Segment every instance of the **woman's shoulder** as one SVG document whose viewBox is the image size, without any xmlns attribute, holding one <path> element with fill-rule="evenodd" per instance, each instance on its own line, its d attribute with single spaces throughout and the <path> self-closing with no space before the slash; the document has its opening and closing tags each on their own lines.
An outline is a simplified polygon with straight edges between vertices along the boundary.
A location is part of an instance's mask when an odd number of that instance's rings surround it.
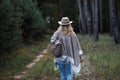
<svg viewBox="0 0 120 80">
<path fill-rule="evenodd" d="M 73 30 L 71 33 L 71 36 L 76 37 L 76 34 Z"/>
<path fill-rule="evenodd" d="M 60 32 L 56 30 L 54 33 L 54 34 L 58 34 Z"/>
</svg>

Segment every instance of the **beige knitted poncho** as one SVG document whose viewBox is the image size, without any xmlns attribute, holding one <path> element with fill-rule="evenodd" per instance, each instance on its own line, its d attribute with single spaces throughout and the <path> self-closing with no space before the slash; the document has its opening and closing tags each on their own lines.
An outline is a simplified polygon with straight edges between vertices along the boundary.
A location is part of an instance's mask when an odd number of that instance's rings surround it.
<svg viewBox="0 0 120 80">
<path fill-rule="evenodd" d="M 62 48 L 63 50 L 62 54 L 63 52 L 63 56 L 67 56 L 69 61 L 71 62 L 72 66 L 72 71 L 76 73 L 79 73 L 81 68 L 80 57 L 80 55 L 84 54 L 83 53 L 78 39 L 75 33 L 73 31 L 73 34 L 68 35 L 60 33 L 59 31 L 56 31 L 51 38 L 51 43 L 54 44 L 56 40 L 60 40 L 63 44 Z"/>
</svg>

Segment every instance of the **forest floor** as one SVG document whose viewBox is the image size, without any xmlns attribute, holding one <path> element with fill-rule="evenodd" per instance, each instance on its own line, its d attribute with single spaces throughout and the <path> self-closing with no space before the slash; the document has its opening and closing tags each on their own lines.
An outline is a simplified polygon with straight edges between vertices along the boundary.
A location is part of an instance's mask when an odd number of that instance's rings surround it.
<svg viewBox="0 0 120 80">
<path fill-rule="evenodd" d="M 80 39 L 81 46 L 83 50 L 84 54 L 84 60 L 81 66 L 82 66 L 80 74 L 76 76 L 75 75 L 73 76 L 74 80 L 119 80 L 120 78 L 120 53 L 120 45 L 118 45 L 114 44 L 114 39 L 107 34 L 103 34 L 99 36 L 101 37 L 100 38 L 98 42 L 96 42 L 92 39 L 94 38 L 87 37 L 89 36 L 78 35 L 79 41 Z M 0 73 L 0 80 L 60 80 L 60 77 L 58 69 L 56 72 L 54 69 L 53 56 L 51 52 L 51 45 L 49 42 L 50 36 L 48 36 L 46 42 L 42 42 L 34 44 L 35 45 L 24 46 L 24 48 L 20 48 L 18 52 L 20 55 L 17 56 L 13 62 L 16 65 L 8 65 L 8 69 L 4 68 L 0 70 L 4 70 Z M 19 70 L 16 69 L 20 67 L 25 67 Z M 27 66 L 25 62 L 27 62 L 28 65 Z M 20 66 L 24 64 L 26 65 L 24 66 Z M 10 70 L 12 71 L 7 71 Z M 48 43 L 48 47 L 47 45 Z M 41 44 L 42 43 L 44 44 Z"/>
<path fill-rule="evenodd" d="M 41 58 L 47 53 L 50 48 L 50 44 L 48 44 L 47 48 L 41 51 L 41 53 L 37 56 L 36 57 L 31 63 L 26 66 L 28 68 L 26 70 L 21 72 L 21 73 L 14 76 L 14 80 L 25 80 L 23 79 L 28 80 L 33 80 L 27 77 L 29 76 L 28 70 L 29 71 L 32 67 L 33 69 L 34 64 L 35 66 L 37 62 L 41 60 L 39 59 Z M 78 75 L 74 75 L 74 80 L 91 80 L 90 77 L 91 72 L 89 60 L 89 56 L 88 55 L 84 55 L 84 61 L 81 66 L 81 71 Z M 51 78 L 43 76 L 44 77 L 40 77 L 34 80 L 40 79 L 38 80 L 51 80 Z M 53 80 L 59 80 L 60 77 L 57 77 Z"/>
<path fill-rule="evenodd" d="M 75 79 L 76 80 L 92 80 L 90 74 L 91 76 L 92 71 L 91 66 L 89 60 L 89 56 L 88 55 L 84 55 L 84 61 L 81 66 L 82 67 L 80 73 Z"/>
</svg>

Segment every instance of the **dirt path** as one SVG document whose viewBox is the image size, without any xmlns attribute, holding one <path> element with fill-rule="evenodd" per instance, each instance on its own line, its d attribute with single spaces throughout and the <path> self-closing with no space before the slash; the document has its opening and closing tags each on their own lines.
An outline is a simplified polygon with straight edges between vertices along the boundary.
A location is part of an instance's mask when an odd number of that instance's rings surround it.
<svg viewBox="0 0 120 80">
<path fill-rule="evenodd" d="M 46 52 L 47 54 L 48 49 L 49 51 L 50 45 L 49 43 L 47 47 L 47 48 L 40 52 L 38 56 L 35 57 L 35 58 L 30 64 L 26 65 L 26 70 L 21 72 L 20 74 L 13 76 L 13 80 L 23 80 L 21 79 L 25 78 L 26 75 L 28 70 L 32 68 L 40 59 L 41 58 L 43 57 Z"/>
</svg>

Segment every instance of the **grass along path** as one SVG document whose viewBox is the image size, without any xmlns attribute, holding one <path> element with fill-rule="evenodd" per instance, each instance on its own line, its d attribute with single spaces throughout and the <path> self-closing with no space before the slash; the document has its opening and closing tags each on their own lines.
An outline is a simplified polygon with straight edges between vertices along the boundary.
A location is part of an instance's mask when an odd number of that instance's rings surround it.
<svg viewBox="0 0 120 80">
<path fill-rule="evenodd" d="M 50 53 L 49 55 L 50 50 L 49 49 L 47 54 L 45 54 L 45 56 L 41 58 L 39 62 L 32 68 L 30 69 L 26 77 L 26 78 L 23 79 L 27 80 L 60 80 L 59 71 L 54 71 L 53 68 L 54 70 L 53 65 L 53 58 L 52 60 L 53 57 Z M 88 55 L 84 55 L 84 62 L 82 64 L 82 68 L 80 74 L 77 76 L 75 77 L 74 75 L 74 80 L 90 80 L 91 75 L 90 77 L 91 72 L 90 69 L 89 56 Z"/>
<path fill-rule="evenodd" d="M 90 66 L 91 68 L 89 60 L 89 55 L 84 55 L 84 61 L 81 66 L 82 67 L 80 73 L 75 79 L 76 80 L 91 80 L 91 75 L 90 77 L 92 70 L 91 72 Z"/>
<path fill-rule="evenodd" d="M 27 74 L 28 70 L 32 68 L 40 59 L 41 58 L 43 57 L 45 53 L 47 53 L 48 50 L 50 46 L 50 44 L 48 44 L 47 48 L 40 52 L 41 53 L 37 56 L 35 58 L 31 63 L 26 66 L 26 70 L 21 72 L 20 74 L 14 76 L 13 79 L 15 80 L 19 80 L 24 79 Z"/>
<path fill-rule="evenodd" d="M 91 38 L 87 36 L 78 35 L 79 41 L 80 39 L 81 46 L 84 52 L 84 61 L 82 64 L 82 68 L 79 76 L 75 77 L 74 76 L 74 80 L 119 80 L 120 78 L 120 45 L 115 45 L 114 42 L 113 38 L 111 36 L 110 38 L 108 34 L 103 34 L 102 36 L 101 34 L 98 42 L 96 42 Z M 59 80 L 60 76 L 59 75 L 59 71 L 54 71 L 53 61 L 53 57 L 51 51 L 51 45 L 48 46 L 50 46 L 48 50 L 44 55 L 43 57 L 39 56 L 40 57 L 40 61 L 39 59 L 34 59 L 38 54 L 38 52 L 43 50 L 47 45 L 44 45 L 47 43 L 48 45 L 48 42 L 50 38 L 50 37 L 51 36 L 47 37 L 47 41 L 45 43 L 41 42 L 44 44 L 39 43 L 41 44 L 36 43 L 35 45 L 31 46 L 32 45 L 26 46 L 22 49 L 20 48 L 19 52 L 18 52 L 20 56 L 19 56 L 18 55 L 16 59 L 15 57 L 15 63 L 14 61 L 16 67 L 12 66 L 8 66 L 8 69 L 3 69 L 1 69 L 3 73 L 0 76 L 0 80 L 14 80 L 10 77 L 16 76 L 15 75 L 14 73 L 16 72 L 16 75 L 24 75 L 26 76 L 20 80 L 58 80 Z M 29 63 L 33 61 L 39 61 L 34 64 L 34 63 L 32 64 L 35 65 L 30 68 L 28 68 L 26 67 L 18 71 L 17 68 L 17 67 L 21 66 L 21 64 L 25 63 L 28 57 L 26 56 L 30 56 L 31 61 L 29 61 Z M 15 72 L 11 72 L 9 74 L 6 72 L 10 72 L 7 70 L 9 69 L 10 70 L 14 69 Z M 21 56 L 25 56 L 20 59 L 21 60 L 16 60 Z M 15 80 L 19 80 L 20 79 L 14 79 Z M 30 67 L 30 65 L 32 65 L 31 63 L 29 66 Z M 45 46 L 44 47 L 44 48 L 41 47 Z"/>
<path fill-rule="evenodd" d="M 16 49 L 11 52 L 11 55 L 8 56 L 8 59 L 10 56 L 10 60 L 6 61 L 6 64 L 2 65 L 1 63 L 0 68 L 0 80 L 13 80 L 13 76 L 17 75 L 22 74 L 22 71 L 24 75 L 25 72 L 23 71 L 27 70 L 26 65 L 30 63 L 34 60 L 37 55 L 39 55 L 42 50 L 46 48 L 49 43 L 49 42 L 51 35 L 45 35 L 42 39 L 42 40 L 35 41 L 30 44 L 25 45 L 21 46 L 20 46 Z M 0 53 L 3 54 L 5 53 Z"/>
<path fill-rule="evenodd" d="M 100 40 L 97 42 L 96 42 L 91 38 L 87 36 L 78 35 L 82 48 L 84 52 L 84 62 L 82 64 L 82 69 L 79 76 L 75 78 L 74 76 L 74 80 L 119 80 L 120 78 L 120 74 L 119 76 L 120 70 L 120 53 L 120 45 L 115 45 L 114 42 L 113 38 L 108 36 L 107 34 L 102 34 L 104 35 L 100 35 Z M 29 70 L 27 76 L 26 75 L 25 80 L 59 80 L 60 76 L 59 75 L 59 71 L 54 71 L 53 61 L 53 57 L 51 51 L 51 47 L 45 55 L 46 56 L 44 56 L 30 69 Z"/>
</svg>

